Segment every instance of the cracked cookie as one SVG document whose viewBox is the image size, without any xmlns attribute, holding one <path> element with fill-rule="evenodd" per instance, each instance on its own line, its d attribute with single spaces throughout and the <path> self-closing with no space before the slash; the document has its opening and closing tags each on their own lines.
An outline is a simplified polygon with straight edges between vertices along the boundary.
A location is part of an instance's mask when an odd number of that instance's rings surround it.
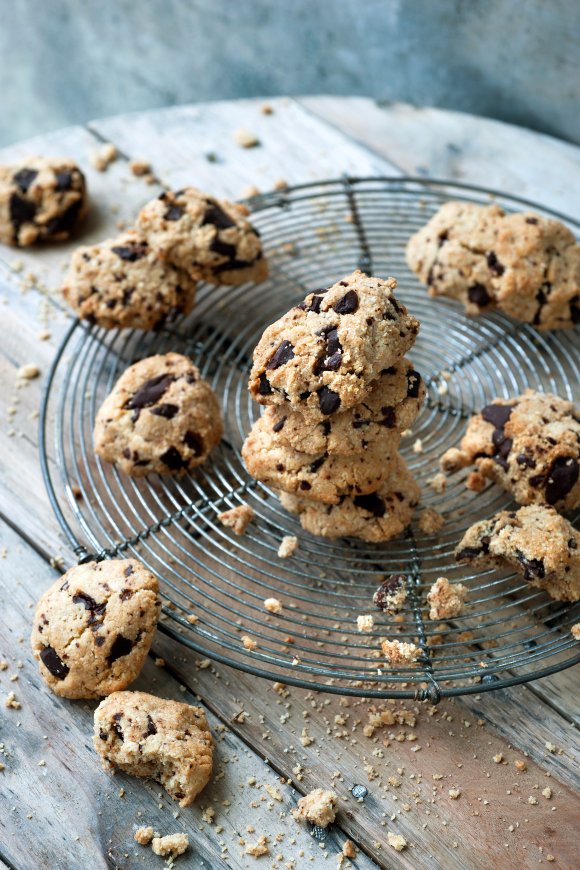
<svg viewBox="0 0 580 870">
<path fill-rule="evenodd" d="M 309 498 L 297 497 L 284 492 L 278 492 L 282 506 L 293 513 L 297 513 L 303 528 L 312 534 L 331 538 L 356 537 L 368 542 L 377 543 L 395 538 L 410 524 L 414 510 L 420 499 L 420 489 L 410 473 L 402 457 L 397 455 L 392 473 L 376 491 L 364 494 L 342 497 L 338 504 L 323 504 Z"/>
<path fill-rule="evenodd" d="M 222 437 L 223 427 L 219 402 L 211 387 L 200 376 L 199 371 L 189 358 L 175 353 L 148 357 L 129 367 L 119 379 L 97 414 L 94 435 L 95 453 L 104 460 L 113 463 L 125 473 L 135 477 L 153 473 L 181 475 L 203 463 Z"/>
<path fill-rule="evenodd" d="M 295 411 L 287 403 L 267 408 L 265 416 L 274 431 L 279 432 L 283 440 L 295 449 L 305 453 L 315 454 L 348 455 L 364 452 L 369 448 L 390 453 L 398 446 L 401 432 L 411 427 L 417 416 L 425 396 L 425 387 L 420 376 L 408 360 L 403 360 L 382 371 L 361 403 L 345 411 L 339 412 L 323 420 L 316 420 Z"/>
<path fill-rule="evenodd" d="M 120 691 L 110 695 L 98 705 L 94 715 L 94 747 L 102 758 L 104 769 L 117 768 L 131 775 L 150 778 L 160 783 L 181 807 L 189 806 L 209 781 L 212 772 L 213 740 L 203 709 L 180 702 L 162 699 L 143 692 Z"/>
<path fill-rule="evenodd" d="M 498 205 L 482 206 L 470 203 L 452 201 L 443 205 L 429 223 L 409 240 L 406 253 L 409 266 L 428 287 L 430 296 L 447 296 L 463 302 L 468 314 L 476 314 L 497 307 L 513 318 L 532 324 L 541 330 L 573 327 L 580 319 L 580 247 L 571 231 L 561 222 L 530 212 L 506 215 Z"/>
<path fill-rule="evenodd" d="M 580 423 L 575 415 L 573 403 L 551 394 L 528 390 L 521 396 L 510 399 L 496 399 L 470 420 L 460 446 L 460 453 L 454 453 L 453 469 L 474 463 L 481 475 L 498 483 L 511 493 L 518 504 L 544 503 L 565 511 L 580 506 Z"/>
<path fill-rule="evenodd" d="M 267 277 L 268 269 L 258 232 L 247 218 L 249 211 L 245 206 L 212 197 L 191 186 L 182 190 L 164 193 L 144 206 L 137 217 L 137 227 L 160 257 L 186 272 L 194 279 L 216 284 L 236 285 L 247 282 L 261 283 Z"/>
<path fill-rule="evenodd" d="M 32 650 L 38 662 L 42 677 L 55 694 L 68 698 L 96 698 L 125 688 L 137 677 L 143 666 L 155 632 L 161 605 L 157 578 L 134 558 L 85 563 L 71 568 L 45 592 L 37 604 L 31 639 Z"/>
<path fill-rule="evenodd" d="M 13 246 L 26 247 L 40 241 L 62 241 L 68 239 L 77 229 L 88 211 L 88 204 L 85 177 L 76 164 L 68 158 L 53 158 L 31 157 L 21 161 L 16 165 L 0 167 L 0 242 Z"/>
<path fill-rule="evenodd" d="M 343 496 L 367 493 L 379 487 L 394 460 L 396 442 L 391 453 L 368 451 L 363 454 L 348 456 L 330 456 L 326 454 L 307 454 L 296 451 L 285 443 L 278 432 L 274 431 L 268 416 L 264 415 L 255 423 L 242 448 L 242 457 L 251 476 L 262 482 L 290 493 L 300 493 L 312 499 L 331 504 L 337 504 Z"/>
<path fill-rule="evenodd" d="M 530 505 L 515 511 L 503 511 L 486 520 L 475 524 L 468 529 L 455 552 L 458 561 L 484 567 L 495 566 L 512 568 L 521 574 L 533 586 L 543 589 L 555 600 L 576 602 L 580 599 L 580 533 L 553 508 L 539 505 Z"/>
<path fill-rule="evenodd" d="M 106 329 L 121 328 L 133 328 L 149 330 L 174 321 L 178 315 L 188 313 L 193 307 L 196 284 L 185 272 L 158 258 L 145 239 L 132 230 L 115 238 L 106 240 L 96 245 L 77 248 L 72 257 L 70 268 L 63 287 L 63 296 L 81 318 Z"/>
<path fill-rule="evenodd" d="M 414 343 L 419 329 L 419 323 L 393 295 L 397 282 L 392 278 L 383 281 L 356 271 L 329 288 L 316 290 L 265 330 L 254 352 L 254 361 L 249 384 L 250 393 L 257 402 L 268 405 L 283 405 L 317 420 L 326 419 L 363 401 L 370 385 L 384 369 L 394 365 Z"/>
</svg>

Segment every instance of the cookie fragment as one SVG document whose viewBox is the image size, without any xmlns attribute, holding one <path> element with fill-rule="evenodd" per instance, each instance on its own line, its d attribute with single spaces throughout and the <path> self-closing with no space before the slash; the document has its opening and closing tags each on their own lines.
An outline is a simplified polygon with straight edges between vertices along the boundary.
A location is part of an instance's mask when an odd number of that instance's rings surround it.
<svg viewBox="0 0 580 870">
<path fill-rule="evenodd" d="M 42 677 L 55 694 L 68 698 L 97 698 L 125 688 L 137 677 L 144 663 L 154 635 L 161 608 L 157 578 L 134 558 L 85 563 L 71 568 L 46 591 L 37 604 L 31 639 L 32 652 L 37 660 Z"/>
<path fill-rule="evenodd" d="M 531 324 L 541 330 L 571 328 L 580 321 L 580 247 L 571 231 L 561 222 L 530 212 L 506 215 L 498 205 L 483 206 L 464 202 L 448 202 L 442 206 L 430 222 L 411 238 L 407 246 L 407 260 L 410 267 L 428 287 L 430 296 L 447 296 L 463 302 L 469 315 L 498 308 L 515 319 Z"/>
<path fill-rule="evenodd" d="M 375 592 L 373 598 L 373 602 L 377 608 L 390 614 L 394 614 L 400 612 L 403 608 L 407 599 L 406 575 L 400 574 L 391 574 L 386 578 Z"/>
<path fill-rule="evenodd" d="M 555 600 L 574 602 L 580 600 L 580 533 L 552 507 L 531 504 L 516 511 L 503 511 L 486 520 L 475 524 L 468 529 L 455 552 L 457 561 L 483 566 L 509 567 L 521 574 L 530 585 L 544 590 Z"/>
<path fill-rule="evenodd" d="M 137 217 L 137 228 L 161 258 L 189 274 L 193 280 L 201 280 L 216 284 L 236 285 L 249 281 L 260 284 L 267 277 L 268 269 L 258 232 L 247 218 L 249 212 L 246 207 L 210 196 L 195 188 L 189 187 L 181 190 L 166 192 L 144 206 Z"/>
<path fill-rule="evenodd" d="M 421 654 L 421 649 L 413 643 L 409 643 L 396 640 L 391 640 L 387 639 L 382 641 L 381 648 L 384 656 L 392 667 L 399 665 L 403 666 L 415 663 Z"/>
<path fill-rule="evenodd" d="M 495 399 L 470 419 L 466 432 L 460 444 L 460 450 L 468 463 L 474 463 L 478 472 L 485 477 L 494 481 L 510 492 L 519 504 L 549 504 L 565 512 L 580 506 L 580 422 L 576 416 L 573 403 L 552 394 L 526 390 L 524 394 L 510 399 Z"/>
<path fill-rule="evenodd" d="M 245 533 L 249 524 L 254 520 L 254 511 L 249 504 L 244 503 L 233 508 L 222 512 L 218 515 L 218 519 L 222 525 L 227 528 L 231 528 L 234 533 L 239 536 Z"/>
<path fill-rule="evenodd" d="M 70 268 L 62 289 L 64 297 L 81 318 L 106 329 L 121 328 L 153 329 L 172 322 L 179 316 L 190 312 L 194 304 L 196 284 L 187 273 L 160 259 L 143 236 L 132 230 L 92 246 L 77 248 L 72 257 Z"/>
<path fill-rule="evenodd" d="M 292 811 L 295 819 L 304 819 L 311 823 L 324 829 L 334 822 L 336 814 L 336 809 L 338 798 L 334 792 L 320 788 L 316 788 L 307 795 L 299 799 L 297 810 Z"/>
<path fill-rule="evenodd" d="M 451 584 L 448 579 L 444 577 L 439 577 L 432 586 L 427 596 L 427 601 L 430 606 L 429 617 L 432 620 L 442 620 L 454 618 L 460 614 L 463 609 L 464 603 L 468 590 L 464 585 L 459 583 Z"/>
<path fill-rule="evenodd" d="M 190 805 L 209 781 L 212 770 L 213 741 L 203 709 L 182 703 L 158 698 L 142 692 L 115 692 L 100 703 L 95 712 L 94 745 L 97 752 L 102 758 L 104 768 L 118 768 L 132 775 L 150 778 L 161 783 L 166 790 L 182 807 Z"/>
<path fill-rule="evenodd" d="M 165 836 L 153 838 L 151 844 L 152 851 L 157 855 L 164 857 L 170 856 L 174 858 L 184 853 L 189 847 L 189 839 L 186 833 L 176 833 Z"/>
<path fill-rule="evenodd" d="M 137 477 L 153 473 L 180 476 L 205 462 L 211 451 L 219 442 L 224 433 L 219 402 L 211 387 L 201 377 L 199 371 L 189 358 L 176 353 L 147 357 L 129 367 L 121 376 L 97 413 L 94 435 L 95 452 L 101 459 L 113 463 L 126 474 Z"/>
<path fill-rule="evenodd" d="M 88 212 L 88 203 L 85 177 L 74 161 L 64 158 L 29 157 L 12 166 L 0 166 L 0 242 L 9 245 L 24 247 L 40 242 L 65 241 L 75 233 Z"/>
</svg>

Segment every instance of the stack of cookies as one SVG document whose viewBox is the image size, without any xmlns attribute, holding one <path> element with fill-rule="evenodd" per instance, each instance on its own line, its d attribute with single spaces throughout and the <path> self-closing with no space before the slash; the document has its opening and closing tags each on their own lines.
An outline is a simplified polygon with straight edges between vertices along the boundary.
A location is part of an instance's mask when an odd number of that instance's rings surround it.
<svg viewBox="0 0 580 870">
<path fill-rule="evenodd" d="M 350 536 L 377 543 L 397 536 L 408 525 L 421 493 L 398 450 L 401 433 L 414 422 L 425 394 L 421 378 L 404 355 L 415 342 L 420 324 L 394 296 L 395 279 L 380 280 L 357 271 L 327 289 L 317 289 L 267 329 L 255 349 L 249 389 L 256 402 L 270 407 L 255 424 L 241 451 L 250 475 L 278 490 L 283 507 L 300 515 L 302 527 L 314 534 L 330 537 Z"/>
</svg>

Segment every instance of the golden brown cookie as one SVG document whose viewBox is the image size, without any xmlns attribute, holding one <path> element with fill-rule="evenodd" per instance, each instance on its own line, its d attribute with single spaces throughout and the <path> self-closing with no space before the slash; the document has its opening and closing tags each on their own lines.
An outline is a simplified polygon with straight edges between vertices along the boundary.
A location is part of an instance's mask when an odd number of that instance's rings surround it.
<svg viewBox="0 0 580 870">
<path fill-rule="evenodd" d="M 247 282 L 261 283 L 267 277 L 268 269 L 258 232 L 247 218 L 249 211 L 245 206 L 218 199 L 191 187 L 182 190 L 164 193 L 143 207 L 137 218 L 137 228 L 147 239 L 151 247 L 159 256 L 190 275 L 193 280 L 202 280 L 217 284 L 235 285 Z"/>
<path fill-rule="evenodd" d="M 254 363 L 250 377 L 249 387 L 252 397 L 261 404 L 287 406 L 316 420 L 326 419 L 363 401 L 370 386 L 383 370 L 395 364 L 414 343 L 419 329 L 419 323 L 393 295 L 396 284 L 395 279 L 380 280 L 356 271 L 331 287 L 313 291 L 298 305 L 265 330 L 254 352 Z"/>
<path fill-rule="evenodd" d="M 181 475 L 205 462 L 210 452 L 219 442 L 223 433 L 223 427 L 219 402 L 211 387 L 200 376 L 199 371 L 189 358 L 175 352 L 146 358 L 129 367 L 119 379 L 97 414 L 94 435 L 95 453 L 105 461 L 115 463 L 124 473 L 137 477 L 152 473 Z"/>
<path fill-rule="evenodd" d="M 71 568 L 44 593 L 37 605 L 31 639 L 32 651 L 39 662 L 40 674 L 55 694 L 68 698 L 96 698 L 125 688 L 137 677 L 144 663 L 155 632 L 161 605 L 157 578 L 135 559 L 116 559 L 82 564 Z"/>
<path fill-rule="evenodd" d="M 85 177 L 74 161 L 66 158 L 53 158 L 32 157 L 20 160 L 16 165 L 0 167 L 0 243 L 24 247 L 40 241 L 52 242 L 65 240 L 74 234 L 87 213 L 88 205 Z"/>
<path fill-rule="evenodd" d="M 117 768 L 132 775 L 150 778 L 160 782 L 168 793 L 183 807 L 190 805 L 209 781 L 212 772 L 213 740 L 203 709 L 183 703 L 159 698 L 146 693 L 125 691 L 114 693 L 99 704 L 94 714 L 94 747 L 103 760 L 104 769 Z"/>
</svg>

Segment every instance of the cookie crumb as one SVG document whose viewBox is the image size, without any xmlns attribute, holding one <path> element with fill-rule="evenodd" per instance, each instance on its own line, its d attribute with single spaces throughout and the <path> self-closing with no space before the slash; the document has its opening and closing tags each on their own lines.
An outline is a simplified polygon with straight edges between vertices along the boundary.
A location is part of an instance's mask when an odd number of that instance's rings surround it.
<svg viewBox="0 0 580 870">
<path fill-rule="evenodd" d="M 111 143 L 105 143 L 98 149 L 92 152 L 90 156 L 90 161 L 92 165 L 98 172 L 105 172 L 109 165 L 117 159 L 117 148 Z"/>
<path fill-rule="evenodd" d="M 443 494 L 446 489 L 447 481 L 445 475 L 441 472 L 439 472 L 432 477 L 427 479 L 426 483 L 438 494 Z"/>
<path fill-rule="evenodd" d="M 468 590 L 463 584 L 451 584 L 448 579 L 440 576 L 432 586 L 427 596 L 427 601 L 430 606 L 429 619 L 434 620 L 449 619 L 457 616 L 461 613 Z"/>
<path fill-rule="evenodd" d="M 373 602 L 378 609 L 393 614 L 401 611 L 407 599 L 406 576 L 401 574 L 392 574 L 387 576 L 381 585 L 375 592 L 373 596 Z"/>
<path fill-rule="evenodd" d="M 265 115 L 270 115 L 274 113 L 274 109 L 273 108 L 270 104 L 266 103 L 264 103 L 261 107 L 261 113 Z"/>
<path fill-rule="evenodd" d="M 408 845 L 406 839 L 401 835 L 395 834 L 388 831 L 387 836 L 389 845 L 393 848 L 398 852 L 402 852 Z"/>
<path fill-rule="evenodd" d="M 432 508 L 425 508 L 420 514 L 418 526 L 421 531 L 426 534 L 435 534 L 442 528 L 445 523 L 445 519 L 439 512 Z"/>
<path fill-rule="evenodd" d="M 218 519 L 224 526 L 233 530 L 235 534 L 239 536 L 244 534 L 248 526 L 253 520 L 255 515 L 253 510 L 250 505 L 244 503 L 236 507 L 223 512 L 218 515 Z"/>
<path fill-rule="evenodd" d="M 146 175 L 151 173 L 151 168 L 150 163 L 145 160 L 141 159 L 134 159 L 129 162 L 129 167 L 132 173 L 137 177 Z"/>
<path fill-rule="evenodd" d="M 396 640 L 384 640 L 381 645 L 383 654 L 391 665 L 403 665 L 415 662 L 421 654 L 421 649 L 413 643 L 407 643 Z"/>
<path fill-rule="evenodd" d="M 283 190 L 287 189 L 289 185 L 287 181 L 283 179 L 279 179 L 274 182 L 273 188 L 276 190 Z"/>
<path fill-rule="evenodd" d="M 160 668 L 165 667 L 166 663 L 165 659 L 164 659 L 160 657 L 156 657 L 154 661 L 155 666 L 160 667 Z"/>
<path fill-rule="evenodd" d="M 268 845 L 268 836 L 262 835 L 258 837 L 257 842 L 246 846 L 245 853 L 254 857 L 259 857 L 270 854 L 270 851 Z"/>
<path fill-rule="evenodd" d="M 572 636 L 576 640 L 580 640 L 580 623 L 576 623 L 576 624 L 572 626 L 571 631 Z"/>
<path fill-rule="evenodd" d="M 294 818 L 299 819 L 305 819 L 315 825 L 325 828 L 335 820 L 337 799 L 337 795 L 331 791 L 318 788 L 312 791 L 298 801 L 298 808 L 293 811 Z"/>
<path fill-rule="evenodd" d="M 173 858 L 183 854 L 189 846 L 189 839 L 186 833 L 175 833 L 161 837 L 153 837 L 151 844 L 152 851 L 157 855 L 164 857 L 170 856 Z"/>
<path fill-rule="evenodd" d="M 274 598 L 268 598 L 264 600 L 264 608 L 269 612 L 278 614 L 282 611 L 282 607 L 281 603 L 278 599 Z"/>
<path fill-rule="evenodd" d="M 466 488 L 471 491 L 479 493 L 485 489 L 487 482 L 485 477 L 481 473 L 474 471 L 469 474 L 466 479 L 465 484 Z"/>
<path fill-rule="evenodd" d="M 253 639 L 246 635 L 243 635 L 241 639 L 243 645 L 245 649 L 252 651 L 258 647 L 258 643 Z"/>
<path fill-rule="evenodd" d="M 451 788 L 453 789 L 449 789 L 448 794 L 449 792 L 449 797 L 453 800 L 457 800 L 460 796 L 461 795 L 461 791 L 460 790 L 456 788 Z"/>
<path fill-rule="evenodd" d="M 258 146 L 260 143 L 259 139 L 246 128 L 238 128 L 233 135 L 234 142 L 239 146 L 243 148 L 250 148 Z"/>
<path fill-rule="evenodd" d="M 17 700 L 14 692 L 12 690 L 7 696 L 5 700 L 5 707 L 10 709 L 19 710 L 21 709 L 21 703 Z"/>
<path fill-rule="evenodd" d="M 35 379 L 40 376 L 40 371 L 39 367 L 32 363 L 28 363 L 20 367 L 17 372 L 17 378 L 25 380 L 31 380 Z"/>
<path fill-rule="evenodd" d="M 199 621 L 199 617 L 197 615 L 193 614 L 188 614 L 186 617 L 186 621 L 191 624 L 195 624 Z"/>
<path fill-rule="evenodd" d="M 270 796 L 270 797 L 279 802 L 283 802 L 283 796 L 280 790 L 275 786 L 268 784 L 267 783 L 264 787 L 267 792 Z"/>
<path fill-rule="evenodd" d="M 243 190 L 242 194 L 242 198 L 249 199 L 260 195 L 260 190 L 254 185 L 250 185 Z"/>
<path fill-rule="evenodd" d="M 143 826 L 138 828 L 134 835 L 134 840 L 141 845 L 148 845 L 152 840 L 154 836 L 154 830 L 152 826 Z"/>
<path fill-rule="evenodd" d="M 357 616 L 357 628 L 358 632 L 363 633 L 367 633 L 371 632 L 374 626 L 374 620 L 372 615 L 365 614 Z"/>
<path fill-rule="evenodd" d="M 518 771 L 523 772 L 527 771 L 527 766 L 524 761 L 519 760 L 514 761 L 514 765 Z"/>
<path fill-rule="evenodd" d="M 355 859 L 357 855 L 357 851 L 354 845 L 351 840 L 346 840 L 342 848 L 342 854 L 347 858 L 351 859 Z"/>
<path fill-rule="evenodd" d="M 552 789 L 549 787 L 547 787 L 542 790 L 542 794 L 547 800 L 551 799 L 552 795 Z"/>
<path fill-rule="evenodd" d="M 278 556 L 281 558 L 289 558 L 295 553 L 299 544 L 297 536 L 284 536 L 280 544 L 278 551 Z"/>
<path fill-rule="evenodd" d="M 470 459 L 467 454 L 458 448 L 452 447 L 447 450 L 439 459 L 439 465 L 441 470 L 449 474 L 454 473 L 470 464 Z"/>
<path fill-rule="evenodd" d="M 422 440 L 418 437 L 413 444 L 413 449 L 414 453 L 418 454 L 422 454 L 424 451 Z"/>
</svg>

